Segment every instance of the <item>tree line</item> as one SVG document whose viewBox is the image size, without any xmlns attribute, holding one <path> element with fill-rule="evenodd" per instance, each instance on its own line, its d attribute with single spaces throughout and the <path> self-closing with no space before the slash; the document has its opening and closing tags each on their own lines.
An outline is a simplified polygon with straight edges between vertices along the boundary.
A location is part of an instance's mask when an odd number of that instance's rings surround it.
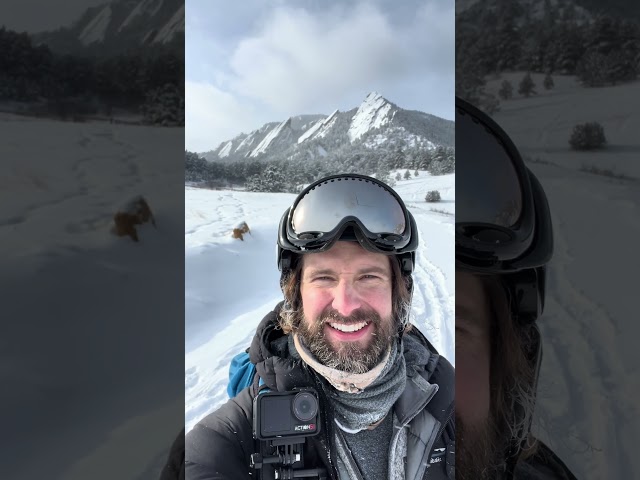
<svg viewBox="0 0 640 480">
<path fill-rule="evenodd" d="M 220 188 L 241 186 L 250 191 L 279 192 L 299 193 L 302 185 L 310 183 L 327 175 L 349 172 L 373 175 L 391 185 L 395 184 L 395 179 L 391 175 L 391 171 L 395 169 L 426 170 L 435 175 L 447 174 L 455 172 L 455 150 L 451 147 L 438 146 L 434 149 L 418 147 L 404 149 L 397 147 L 372 150 L 354 149 L 350 152 L 341 151 L 320 158 L 310 159 L 295 159 L 262 161 L 256 160 L 231 163 L 209 162 L 193 152 L 185 151 L 185 181 L 204 185 L 211 188 Z"/>
<path fill-rule="evenodd" d="M 184 59 L 174 52 L 160 46 L 149 47 L 146 51 L 140 51 L 103 58 L 54 53 L 45 45 L 35 45 L 32 38 L 26 33 L 18 33 L 2 27 L 0 31 L 0 99 L 44 105 L 45 113 L 57 116 L 100 114 L 110 115 L 114 108 L 141 113 L 149 123 L 184 125 Z"/>
<path fill-rule="evenodd" d="M 586 21 L 573 6 L 545 0 L 542 15 L 535 15 L 527 5 L 509 0 L 497 0 L 495 9 L 472 8 L 456 17 L 456 93 L 477 105 L 488 102 L 484 88 L 486 77 L 508 71 L 520 71 L 576 75 L 585 87 L 595 87 L 615 84 L 636 80 L 640 70 L 640 22 L 630 18 L 619 18 L 603 14 Z"/>
</svg>

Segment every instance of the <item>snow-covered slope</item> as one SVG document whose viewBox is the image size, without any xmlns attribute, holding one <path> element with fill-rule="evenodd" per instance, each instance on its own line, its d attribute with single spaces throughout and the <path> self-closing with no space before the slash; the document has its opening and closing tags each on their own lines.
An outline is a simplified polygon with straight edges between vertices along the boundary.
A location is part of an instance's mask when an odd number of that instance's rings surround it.
<svg viewBox="0 0 640 480">
<path fill-rule="evenodd" d="M 152 41 L 155 43 L 165 43 L 169 42 L 174 38 L 180 35 L 183 35 L 185 30 L 185 7 L 183 4 L 162 27 L 154 37 Z"/>
<path fill-rule="evenodd" d="M 0 236 L 5 253 L 1 259 L 0 293 L 3 321 L 0 330 L 0 363 L 13 368 L 0 370 L 2 433 L 16 440 L 2 448 L 3 477 L 18 480 L 41 478 L 62 478 L 73 480 L 117 478 L 132 479 L 149 470 L 158 479 L 163 455 L 181 429 L 181 418 L 170 415 L 184 399 L 165 388 L 171 378 L 180 378 L 183 366 L 165 353 L 178 346 L 174 343 L 181 338 L 182 302 L 158 299 L 178 299 L 183 285 L 181 276 L 183 235 L 182 185 L 183 165 L 180 159 L 184 130 L 121 125 L 98 122 L 59 122 L 0 114 L 0 128 L 9 140 L 2 145 L 3 173 L 0 177 Z M 140 243 L 111 235 L 112 216 L 120 205 L 139 193 L 145 196 L 156 218 L 157 230 L 148 224 L 139 229 Z"/>
<path fill-rule="evenodd" d="M 258 145 L 248 156 L 255 157 L 265 153 L 270 146 L 290 142 L 292 135 L 290 124 L 291 124 L 291 118 L 288 118 L 270 131 L 269 132 Z"/>
<path fill-rule="evenodd" d="M 218 156 L 221 158 L 228 156 L 231 150 L 234 141 L 230 141 L 223 145 L 223 146 L 218 153 Z"/>
<path fill-rule="evenodd" d="M 120 31 L 131 24 L 136 17 L 143 15 L 154 16 L 160 9 L 164 0 L 140 0 L 127 16 L 118 29 Z"/>
<path fill-rule="evenodd" d="M 91 43 L 104 41 L 106 31 L 111 19 L 112 12 L 110 6 L 106 4 L 81 32 L 79 35 L 79 40 L 85 45 L 91 44 Z"/>
<path fill-rule="evenodd" d="M 314 124 L 298 138 L 298 143 L 315 138 L 320 138 L 324 137 L 334 124 L 336 117 L 339 112 L 337 109 L 324 119 L 319 120 Z"/>
<path fill-rule="evenodd" d="M 352 142 L 361 137 L 370 130 L 381 127 L 390 122 L 393 117 L 394 111 L 393 105 L 376 92 L 372 92 L 366 98 L 359 108 L 352 120 L 348 133 L 349 137 Z"/>
<path fill-rule="evenodd" d="M 640 111 L 634 99 L 640 98 L 640 82 L 610 87 L 587 89 L 580 87 L 573 77 L 554 76 L 555 88 L 549 91 L 538 88 L 538 96 L 501 102 L 501 111 L 494 116 L 521 150 L 547 192 L 554 224 L 555 252 L 550 268 L 545 313 L 539 322 L 544 340 L 544 353 L 539 386 L 537 418 L 534 423 L 535 432 L 556 451 L 580 479 L 635 478 L 640 470 L 640 458 L 635 452 L 640 428 L 640 378 L 637 371 L 637 343 L 640 327 L 636 320 L 637 296 L 634 291 L 639 268 L 637 247 L 640 236 L 640 171 L 638 135 L 640 131 Z M 596 120 L 603 125 L 608 144 L 605 150 L 592 152 L 570 151 L 568 140 L 574 125 Z M 525 73 L 520 71 L 491 81 L 488 88 L 497 90 L 504 77 L 515 84 Z M 613 176 L 588 173 L 593 168 L 612 171 Z M 533 75 L 534 83 L 542 84 L 543 75 Z"/>
<path fill-rule="evenodd" d="M 228 369 L 231 358 L 249 345 L 258 323 L 281 299 L 274 247 L 280 216 L 296 197 L 292 194 L 210 190 L 185 188 L 185 353 L 185 423 L 188 431 L 200 419 L 227 400 Z M 416 218 L 421 242 L 417 256 L 418 262 L 414 277 L 416 282 L 413 303 L 414 324 L 423 331 L 445 357 L 454 363 L 454 223 L 455 175 L 433 177 L 421 171 L 418 177 L 398 182 L 395 188 Z M 252 230 L 242 241 L 231 239 L 231 231 L 239 221 L 246 221 Z M 437 205 L 424 202 L 426 190 L 440 190 L 443 201 Z"/>
<path fill-rule="evenodd" d="M 62 53 L 77 54 L 90 49 L 91 53 L 109 55 L 120 54 L 130 52 L 132 48 L 136 48 L 165 45 L 174 42 L 181 46 L 180 38 L 184 36 L 185 14 L 185 3 L 180 0 L 116 0 L 89 8 L 70 27 L 50 32 L 44 32 L 34 36 L 36 43 L 45 43 L 53 50 Z"/>
</svg>

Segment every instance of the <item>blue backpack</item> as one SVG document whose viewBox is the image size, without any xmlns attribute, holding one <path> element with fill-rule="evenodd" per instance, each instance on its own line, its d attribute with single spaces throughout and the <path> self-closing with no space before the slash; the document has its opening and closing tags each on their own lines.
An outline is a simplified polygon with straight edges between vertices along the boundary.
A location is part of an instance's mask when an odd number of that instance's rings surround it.
<svg viewBox="0 0 640 480">
<path fill-rule="evenodd" d="M 229 367 L 229 382 L 227 387 L 227 391 L 229 398 L 234 398 L 239 392 L 248 387 L 254 385 L 257 379 L 257 382 L 254 393 L 265 383 L 257 374 L 255 365 L 250 360 L 249 353 L 249 349 L 248 349 L 234 356 Z"/>
</svg>

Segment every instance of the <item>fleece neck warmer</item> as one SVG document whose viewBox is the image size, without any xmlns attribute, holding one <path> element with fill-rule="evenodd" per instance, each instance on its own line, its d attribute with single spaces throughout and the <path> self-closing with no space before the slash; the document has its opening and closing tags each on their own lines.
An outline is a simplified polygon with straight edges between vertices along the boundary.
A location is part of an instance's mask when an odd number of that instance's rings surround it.
<svg viewBox="0 0 640 480">
<path fill-rule="evenodd" d="M 355 374 L 330 368 L 320 363 L 307 348 L 303 341 L 296 333 L 290 336 L 294 345 L 289 349 L 296 352 L 302 360 L 326 380 L 328 384 L 325 392 L 331 402 L 335 415 L 335 421 L 342 430 L 349 433 L 356 433 L 380 422 L 385 417 L 404 390 L 406 382 L 406 368 L 405 359 L 402 353 L 402 344 L 395 339 L 381 362 L 369 371 L 362 374 Z"/>
</svg>

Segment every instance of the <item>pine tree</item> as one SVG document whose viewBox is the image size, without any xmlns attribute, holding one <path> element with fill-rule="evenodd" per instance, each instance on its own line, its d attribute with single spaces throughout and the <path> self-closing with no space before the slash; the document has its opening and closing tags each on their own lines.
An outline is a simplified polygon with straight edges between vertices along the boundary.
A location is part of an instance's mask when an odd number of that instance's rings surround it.
<svg viewBox="0 0 640 480">
<path fill-rule="evenodd" d="M 576 72 L 579 79 L 584 86 L 591 87 L 600 87 L 605 85 L 608 81 L 607 74 L 609 70 L 609 62 L 608 57 L 603 54 L 596 51 L 588 51 L 579 62 L 576 68 Z"/>
<path fill-rule="evenodd" d="M 554 86 L 554 82 L 552 77 L 550 73 L 547 73 L 545 76 L 543 83 L 544 88 L 547 90 L 549 90 L 553 88 Z"/>
<path fill-rule="evenodd" d="M 536 94 L 535 88 L 535 84 L 529 72 L 528 71 L 519 84 L 519 88 L 518 92 L 526 97 Z"/>
<path fill-rule="evenodd" d="M 411 178 L 411 174 L 409 170 L 406 170 L 404 174 L 404 179 L 407 180 Z"/>
<path fill-rule="evenodd" d="M 511 99 L 513 95 L 513 88 L 512 83 L 505 79 L 502 83 L 500 89 L 498 93 L 501 99 L 506 100 Z"/>
</svg>

